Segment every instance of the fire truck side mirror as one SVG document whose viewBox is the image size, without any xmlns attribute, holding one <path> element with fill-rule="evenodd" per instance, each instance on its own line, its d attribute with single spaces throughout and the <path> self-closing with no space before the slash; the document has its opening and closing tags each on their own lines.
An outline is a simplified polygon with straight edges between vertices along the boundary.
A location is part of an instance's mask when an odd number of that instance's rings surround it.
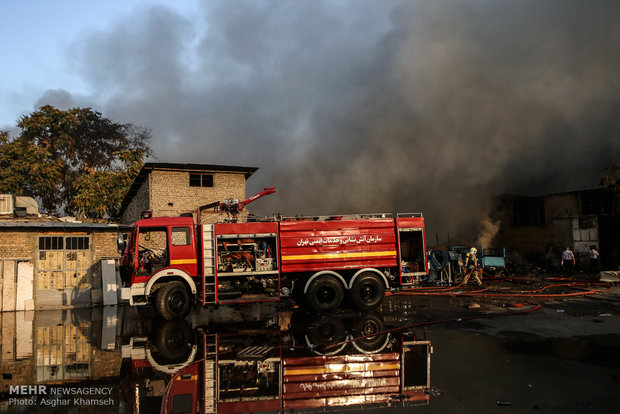
<svg viewBox="0 0 620 414">
<path fill-rule="evenodd" d="M 123 233 L 118 233 L 117 238 L 117 246 L 118 252 L 122 254 L 126 250 L 127 244 L 126 239 L 126 235 L 122 234 Z"/>
</svg>

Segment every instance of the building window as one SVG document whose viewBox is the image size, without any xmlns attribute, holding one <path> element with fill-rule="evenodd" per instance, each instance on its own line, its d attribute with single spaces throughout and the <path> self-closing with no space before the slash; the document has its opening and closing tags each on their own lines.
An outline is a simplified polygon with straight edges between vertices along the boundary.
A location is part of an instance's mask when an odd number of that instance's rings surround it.
<svg viewBox="0 0 620 414">
<path fill-rule="evenodd" d="M 190 187 L 213 187 L 213 174 L 203 174 L 189 173 L 189 183 Z"/>
<path fill-rule="evenodd" d="M 87 236 L 77 237 L 50 236 L 49 236 L 43 236 L 39 238 L 39 250 L 61 250 L 65 249 L 70 250 L 89 250 L 89 239 Z"/>
<path fill-rule="evenodd" d="M 66 240 L 66 249 L 69 250 L 88 250 L 89 248 L 89 238 L 87 237 L 67 237 Z"/>
<path fill-rule="evenodd" d="M 613 198 L 610 192 L 604 191 L 594 191 L 590 192 L 584 192 L 580 194 L 582 211 L 582 215 L 595 215 L 608 214 L 612 213 L 613 207 Z"/>
<path fill-rule="evenodd" d="M 544 199 L 541 197 L 523 197 L 514 201 L 513 208 L 513 222 L 515 226 L 536 226 L 545 224 L 545 220 Z"/>
<path fill-rule="evenodd" d="M 65 239 L 61 236 L 46 237 L 39 237 L 39 250 L 63 250 L 63 241 Z"/>
</svg>

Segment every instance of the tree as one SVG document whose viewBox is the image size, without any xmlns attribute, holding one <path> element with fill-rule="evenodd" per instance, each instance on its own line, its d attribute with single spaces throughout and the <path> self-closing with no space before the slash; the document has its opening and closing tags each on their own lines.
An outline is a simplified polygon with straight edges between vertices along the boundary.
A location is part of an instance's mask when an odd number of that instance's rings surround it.
<svg viewBox="0 0 620 414">
<path fill-rule="evenodd" d="M 606 175 L 602 178 L 601 183 L 602 185 L 607 187 L 615 193 L 620 193 L 620 165 L 611 165 L 605 168 Z"/>
<path fill-rule="evenodd" d="M 143 166 L 143 152 L 137 149 L 118 152 L 118 157 L 126 168 L 116 171 L 95 171 L 90 174 L 83 174 L 79 176 L 75 184 L 77 194 L 69 204 L 70 209 L 89 216 L 100 217 L 107 215 L 114 217 L 118 216 L 123 199 L 135 178 Z"/>
<path fill-rule="evenodd" d="M 39 110 L 21 118 L 17 125 L 22 131 L 14 140 L 5 132 L 0 133 L 0 192 L 34 196 L 41 200 L 43 211 L 52 213 L 64 209 L 65 213 L 90 217 L 117 216 L 122 199 L 142 166 L 144 158 L 153 154 L 147 142 L 150 138 L 150 131 L 133 125 L 116 123 L 89 108 L 74 108 L 62 111 L 51 106 L 42 106 Z"/>
</svg>

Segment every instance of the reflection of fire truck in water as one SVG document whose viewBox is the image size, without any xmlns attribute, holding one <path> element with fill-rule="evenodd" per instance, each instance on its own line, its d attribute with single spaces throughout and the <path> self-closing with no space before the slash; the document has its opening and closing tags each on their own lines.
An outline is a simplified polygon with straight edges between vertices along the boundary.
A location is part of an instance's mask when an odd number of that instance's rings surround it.
<svg viewBox="0 0 620 414">
<path fill-rule="evenodd" d="M 135 412 L 154 410 L 156 405 L 161 404 L 161 413 L 202 413 L 297 412 L 304 410 L 367 406 L 403 406 L 429 404 L 429 395 L 425 392 L 430 386 L 430 357 L 432 350 L 429 340 L 418 340 L 413 336 L 382 332 L 383 326 L 379 315 L 367 314 L 345 321 L 330 315 L 318 317 L 294 331 L 280 331 L 276 329 L 242 328 L 229 333 L 224 332 L 212 333 L 200 330 L 191 333 L 191 346 L 187 347 L 189 325 L 184 321 L 171 321 L 162 323 L 168 338 L 149 339 L 134 337 L 123 347 L 124 365 L 133 371 L 126 376 L 132 381 L 126 388 Z M 158 387 L 153 385 L 156 372 L 164 378 Z M 141 393 L 151 390 L 151 406 Z M 380 333 L 373 337 L 359 336 L 367 332 Z M 153 388 L 158 389 L 157 396 L 152 395 Z"/>
<path fill-rule="evenodd" d="M 424 219 L 420 213 L 398 215 L 395 219 L 388 214 L 374 214 L 296 219 L 269 219 L 244 222 L 237 214 L 246 204 L 275 191 L 270 188 L 242 202 L 213 203 L 198 209 L 197 216 L 206 208 L 229 212 L 233 218 L 223 223 L 195 225 L 193 217 L 157 217 L 136 221 L 128 243 L 118 242 L 124 251 L 120 269 L 123 282 L 122 297 L 134 305 L 152 304 L 161 316 L 168 320 L 184 318 L 196 302 L 208 307 L 219 304 L 277 300 L 291 295 L 308 303 L 315 311 L 329 312 L 338 308 L 346 295 L 357 309 L 370 309 L 382 302 L 385 291 L 413 283 L 414 276 L 426 274 Z"/>
</svg>

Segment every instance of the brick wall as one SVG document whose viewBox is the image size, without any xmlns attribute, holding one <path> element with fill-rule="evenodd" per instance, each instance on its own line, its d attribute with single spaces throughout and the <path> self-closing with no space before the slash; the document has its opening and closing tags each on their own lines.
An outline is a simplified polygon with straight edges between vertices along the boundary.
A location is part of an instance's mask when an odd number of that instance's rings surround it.
<svg viewBox="0 0 620 414">
<path fill-rule="evenodd" d="M 111 230 L 103 232 L 96 232 L 91 235 L 93 257 L 93 261 L 98 261 L 102 258 L 118 258 L 120 255 L 117 250 L 117 238 L 118 232 L 112 228 Z"/>
<path fill-rule="evenodd" d="M 37 232 L 29 231 L 22 231 L 18 232 L 12 231 L 7 232 L 0 232 L 0 259 L 16 259 L 33 258 L 38 235 Z"/>
<path fill-rule="evenodd" d="M 143 211 L 149 209 L 149 180 L 147 179 L 141 186 L 124 211 L 121 217 L 121 223 L 131 224 L 140 219 L 140 216 Z"/>
<path fill-rule="evenodd" d="M 189 172 L 171 171 L 155 171 L 151 173 L 151 204 L 150 208 L 155 216 L 177 216 L 182 213 L 195 212 L 199 206 L 218 201 L 222 201 L 229 198 L 237 199 L 241 201 L 245 200 L 245 175 L 240 173 L 213 173 L 213 187 L 189 187 Z"/>
</svg>

